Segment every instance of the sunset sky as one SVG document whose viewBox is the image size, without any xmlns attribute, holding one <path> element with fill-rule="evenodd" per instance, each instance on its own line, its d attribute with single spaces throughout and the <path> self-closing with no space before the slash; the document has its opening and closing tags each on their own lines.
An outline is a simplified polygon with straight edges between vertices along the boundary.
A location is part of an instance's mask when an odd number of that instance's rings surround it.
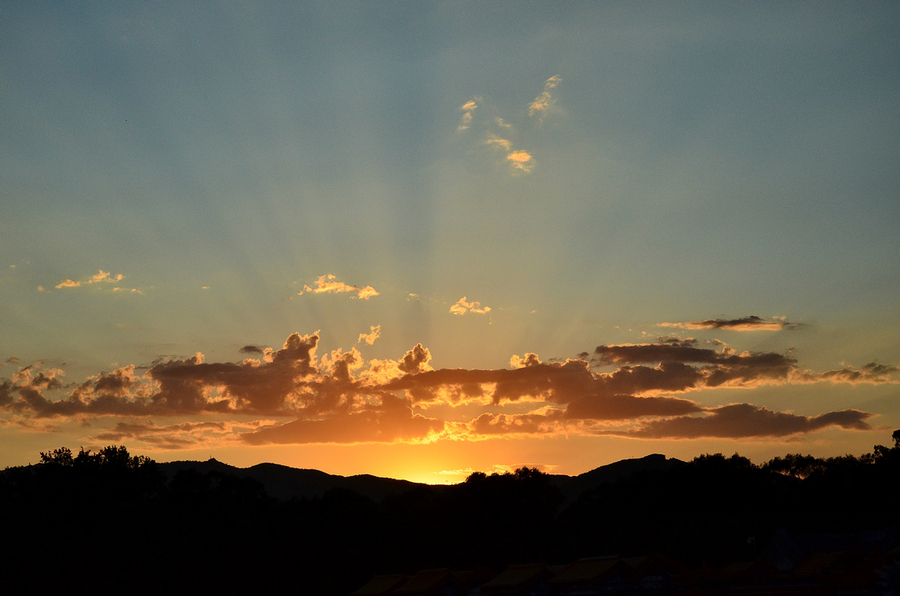
<svg viewBox="0 0 900 596">
<path fill-rule="evenodd" d="M 685 459 L 709 452 L 740 453 L 758 463 L 790 451 L 829 456 L 870 451 L 900 424 L 900 3 L 497 2 L 226 2 L 4 2 L 0 8 L 0 468 L 37 462 L 39 451 L 120 444 L 159 461 L 214 458 L 241 467 L 267 461 L 345 475 L 364 473 L 438 483 L 526 465 L 573 475 L 624 458 L 660 453 Z"/>
</svg>

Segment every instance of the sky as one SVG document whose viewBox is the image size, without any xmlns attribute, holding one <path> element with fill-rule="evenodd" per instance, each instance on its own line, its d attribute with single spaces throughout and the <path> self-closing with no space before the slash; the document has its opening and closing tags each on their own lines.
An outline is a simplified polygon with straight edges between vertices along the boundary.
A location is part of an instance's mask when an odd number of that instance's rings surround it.
<svg viewBox="0 0 900 596">
<path fill-rule="evenodd" d="M 434 483 L 459 482 L 473 471 L 496 472 L 527 465 L 552 473 L 575 475 L 621 459 L 659 453 L 687 460 L 704 453 L 739 453 L 758 463 L 791 452 L 826 457 L 869 452 L 900 427 L 900 9 L 896 2 L 813 3 L 597 2 L 171 2 L 0 2 L 0 467 L 36 463 L 42 450 L 118 445 L 160 461 L 215 458 L 241 468 L 265 461 L 345 475 L 365 473 Z"/>
</svg>

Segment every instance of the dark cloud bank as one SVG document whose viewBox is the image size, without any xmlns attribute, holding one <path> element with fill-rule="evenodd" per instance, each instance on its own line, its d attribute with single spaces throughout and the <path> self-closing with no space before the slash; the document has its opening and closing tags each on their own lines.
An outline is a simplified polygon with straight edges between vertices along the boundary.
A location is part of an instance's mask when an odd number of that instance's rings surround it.
<svg viewBox="0 0 900 596">
<path fill-rule="evenodd" d="M 116 441 L 129 438 L 172 448 L 189 447 L 202 433 L 230 434 L 249 444 L 284 443 L 348 443 L 434 440 L 441 437 L 475 439 L 508 435 L 541 435 L 564 433 L 671 439 L 712 437 L 723 438 L 786 437 L 834 426 L 849 430 L 868 430 L 871 413 L 851 409 L 804 416 L 739 402 L 706 408 L 687 396 L 708 388 L 770 386 L 819 382 L 842 383 L 894 383 L 897 367 L 871 363 L 858 369 L 844 368 L 819 373 L 801 369 L 793 356 L 771 352 L 739 352 L 720 343 L 701 345 L 695 340 L 667 337 L 651 343 L 597 346 L 593 351 L 563 362 L 542 362 L 535 353 L 513 358 L 511 369 L 432 369 L 430 351 L 419 343 L 397 360 L 365 361 L 356 349 L 317 356 L 318 335 L 293 333 L 279 350 L 246 345 L 239 352 L 255 356 L 239 362 L 204 362 L 203 355 L 154 363 L 141 373 L 134 364 L 94 376 L 76 385 L 63 385 L 63 371 L 37 364 L 21 367 L 8 378 L 0 380 L 0 409 L 20 421 L 41 419 L 115 417 L 125 419 L 95 438 Z M 428 414 L 448 405 L 482 406 L 481 412 L 467 420 L 442 419 Z M 730 321 L 696 323 L 712 327 L 753 323 L 758 316 Z M 254 420 L 239 427 L 222 421 L 228 419 Z M 150 418 L 176 420 L 166 425 L 154 424 Z"/>
</svg>

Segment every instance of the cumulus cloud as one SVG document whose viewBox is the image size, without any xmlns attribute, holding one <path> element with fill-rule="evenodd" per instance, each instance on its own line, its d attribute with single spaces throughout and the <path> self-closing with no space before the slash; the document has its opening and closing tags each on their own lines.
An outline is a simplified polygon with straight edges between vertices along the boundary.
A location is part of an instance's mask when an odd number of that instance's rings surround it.
<svg viewBox="0 0 900 596">
<path fill-rule="evenodd" d="M 772 330 L 792 329 L 798 327 L 798 324 L 788 322 L 785 317 L 774 317 L 767 319 L 754 315 L 732 319 L 708 319 L 700 321 L 667 323 L 660 323 L 658 326 L 687 329 L 721 329 L 737 331 Z"/>
<path fill-rule="evenodd" d="M 358 286 L 346 284 L 336 280 L 336 276 L 331 274 L 319 276 L 315 283 L 315 287 L 304 286 L 305 292 L 320 293 L 355 293 L 357 298 L 365 300 L 380 294 L 372 286 L 366 286 L 362 288 Z"/>
<path fill-rule="evenodd" d="M 800 369 L 794 357 L 774 352 L 740 352 L 720 342 L 701 347 L 696 340 L 667 337 L 651 343 L 596 346 L 592 353 L 563 361 L 542 361 L 536 352 L 510 358 L 510 369 L 434 369 L 431 351 L 420 342 L 396 359 L 366 360 L 357 347 L 318 355 L 319 331 L 306 335 L 291 333 L 279 349 L 246 344 L 240 351 L 249 356 L 240 362 L 207 362 L 203 354 L 159 360 L 148 367 L 128 365 L 92 376 L 79 383 L 64 384 L 62 370 L 40 362 L 16 368 L 8 378 L 0 378 L 0 411 L 7 423 L 53 419 L 87 420 L 93 417 L 118 417 L 124 421 L 96 435 L 97 441 L 137 440 L 156 447 L 179 448 L 195 443 L 236 440 L 253 444 L 282 443 L 403 441 L 418 442 L 445 439 L 480 439 L 502 435 L 609 434 L 639 438 L 760 437 L 787 437 L 831 427 L 868 431 L 871 413 L 851 409 L 808 416 L 776 411 L 744 403 L 707 407 L 692 398 L 704 389 L 804 383 L 895 383 L 899 367 L 875 363 L 820 372 Z M 378 325 L 360 336 L 359 346 L 380 333 Z M 423 413 L 458 411 L 452 420 Z M 159 427 L 148 419 L 163 416 L 173 423 Z M 237 425 L 220 421 L 237 418 L 254 420 Z M 481 306 L 461 300 L 467 311 Z"/>
<path fill-rule="evenodd" d="M 450 313 L 458 315 L 463 315 L 468 312 L 479 314 L 485 314 L 491 311 L 491 308 L 487 306 L 482 307 L 481 303 L 476 301 L 471 302 L 467 302 L 465 296 L 464 296 L 450 307 Z"/>
<path fill-rule="evenodd" d="M 530 366 L 535 366 L 541 364 L 539 357 L 536 353 L 525 353 L 524 357 L 520 357 L 517 355 L 513 355 L 510 360 L 510 366 L 515 369 L 520 368 L 524 368 Z"/>
<path fill-rule="evenodd" d="M 430 351 L 419 342 L 415 347 L 407 352 L 397 367 L 401 371 L 408 374 L 413 374 L 428 370 L 433 370 L 429 364 L 431 357 Z"/>
</svg>

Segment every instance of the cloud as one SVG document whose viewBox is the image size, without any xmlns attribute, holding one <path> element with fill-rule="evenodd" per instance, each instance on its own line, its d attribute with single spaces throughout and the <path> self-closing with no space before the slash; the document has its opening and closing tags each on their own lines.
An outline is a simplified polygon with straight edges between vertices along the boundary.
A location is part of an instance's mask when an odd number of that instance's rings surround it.
<svg viewBox="0 0 900 596">
<path fill-rule="evenodd" d="M 501 151 L 506 154 L 505 159 L 510 168 L 513 173 L 519 173 L 528 174 L 534 169 L 535 161 L 533 157 L 529 152 L 519 149 L 513 149 L 511 141 L 493 134 L 489 134 L 485 143 L 488 147 Z"/>
<path fill-rule="evenodd" d="M 670 337 L 643 344 L 601 345 L 582 357 L 560 361 L 542 361 L 536 352 L 510 358 L 510 369 L 434 369 L 431 351 L 419 342 L 397 359 L 366 360 L 357 347 L 317 355 L 319 331 L 306 335 L 291 333 L 279 349 L 246 344 L 240 351 L 249 356 L 240 362 L 207 362 L 202 354 L 160 360 L 145 368 L 131 364 L 67 385 L 62 370 L 39 362 L 17 368 L 8 378 L 0 378 L 0 412 L 23 423 L 48 418 L 87 420 L 97 416 L 126 419 L 94 437 L 99 441 L 140 440 L 149 445 L 183 448 L 192 442 L 238 440 L 250 443 L 349 443 L 383 441 L 421 442 L 442 439 L 480 439 L 502 435 L 607 434 L 639 438 L 784 437 L 835 426 L 847 430 L 868 430 L 870 413 L 852 409 L 809 416 L 770 410 L 750 404 L 702 406 L 693 395 L 710 388 L 731 388 L 804 383 L 895 383 L 899 367 L 874 363 L 819 372 L 800 369 L 794 357 L 773 352 L 740 352 L 720 342 L 703 348 L 695 340 Z M 374 326 L 369 334 L 360 334 L 359 345 L 378 336 L 381 326 Z M 218 425 L 224 416 L 252 420 L 241 424 Z M 147 419 L 164 416 L 173 423 L 159 427 Z M 461 300 L 467 311 L 481 306 Z M 453 417 L 424 414 L 454 411 Z"/>
<path fill-rule="evenodd" d="M 247 443 L 255 445 L 277 443 L 358 443 L 403 441 L 408 442 L 425 441 L 432 435 L 443 431 L 445 423 L 441 420 L 431 419 L 413 413 L 408 400 L 385 394 L 379 406 L 373 406 L 354 412 L 346 412 L 330 417 L 314 419 L 299 419 L 280 425 L 264 428 L 242 436 Z"/>
<path fill-rule="evenodd" d="M 541 361 L 536 353 L 525 353 L 525 357 L 520 357 L 517 355 L 513 355 L 510 360 L 510 366 L 515 369 L 520 368 L 524 368 L 530 366 L 536 366 L 541 364 Z"/>
<path fill-rule="evenodd" d="M 797 371 L 794 375 L 795 382 L 815 382 L 826 381 L 850 383 L 881 383 L 892 382 L 891 375 L 900 371 L 900 367 L 886 365 L 870 362 L 857 369 L 847 367 L 840 369 L 816 373 L 809 371 Z"/>
<path fill-rule="evenodd" d="M 361 333 L 357 341 L 358 344 L 364 342 L 369 345 L 373 345 L 376 339 L 380 336 L 381 330 L 381 326 L 379 325 L 377 326 L 371 326 L 370 329 L 371 332 L 368 334 Z"/>
<path fill-rule="evenodd" d="M 460 107 L 460 110 L 464 112 L 460 120 L 457 130 L 461 132 L 469 129 L 472 123 L 474 110 L 478 108 L 478 103 L 476 102 L 481 100 L 477 98 L 474 100 L 470 100 Z"/>
<path fill-rule="evenodd" d="M 103 444 L 139 441 L 153 448 L 166 449 L 180 449 L 197 448 L 203 445 L 220 443 L 234 436 L 235 431 L 248 430 L 248 425 L 218 421 L 189 422 L 160 426 L 151 421 L 141 422 L 118 422 L 113 428 L 93 435 L 90 440 Z"/>
<path fill-rule="evenodd" d="M 543 92 L 530 103 L 528 107 L 528 114 L 532 117 L 536 117 L 541 121 L 555 104 L 555 100 L 551 94 L 551 90 L 555 88 L 561 81 L 560 76 L 553 76 L 545 81 Z"/>
<path fill-rule="evenodd" d="M 485 142 L 487 146 L 507 152 L 511 151 L 512 144 L 510 140 L 499 137 L 495 135 L 490 134 Z"/>
<path fill-rule="evenodd" d="M 309 395 L 298 391 L 303 379 L 317 375 L 315 352 L 318 334 L 303 336 L 295 333 L 289 336 L 281 350 L 266 349 L 264 362 L 249 358 L 241 363 L 205 363 L 202 354 L 180 360 L 169 360 L 156 363 L 139 378 L 134 365 L 128 365 L 109 373 L 98 374 L 77 385 L 64 399 L 52 401 L 43 396 L 45 391 L 62 388 L 60 369 L 43 370 L 38 364 L 22 368 L 10 379 L 0 384 L 0 406 L 12 411 L 29 411 L 38 417 L 71 416 L 82 414 L 124 416 L 171 415 L 190 415 L 207 413 L 290 414 L 309 405 Z"/>
<path fill-rule="evenodd" d="M 679 342 L 599 346 L 595 349 L 592 363 L 600 365 L 626 365 L 636 363 L 656 363 L 673 366 L 670 371 L 689 372 L 684 367 L 690 364 L 702 364 L 706 366 L 689 367 L 697 377 L 693 386 L 700 385 L 711 387 L 727 386 L 753 386 L 767 382 L 785 382 L 796 370 L 796 360 L 788 356 L 776 353 L 744 352 L 739 354 L 725 345 L 720 352 L 712 349 L 695 347 L 693 339 Z M 622 370 L 631 370 L 630 366 Z"/>
<path fill-rule="evenodd" d="M 481 144 L 504 155 L 501 162 L 512 175 L 526 175 L 532 173 L 537 163 L 532 152 L 521 147 L 521 143 L 512 141 L 516 136 L 516 128 L 503 117 L 496 115 L 496 111 L 489 105 L 485 107 L 481 98 L 475 98 L 464 103 L 459 109 L 463 113 L 457 126 L 457 133 L 470 131 L 479 133 L 474 138 L 479 138 Z M 543 93 L 529 104 L 528 114 L 542 122 L 544 118 L 554 105 L 555 100 L 551 93 L 561 80 L 560 76 L 555 76 L 545 81 Z M 486 110 L 485 115 L 476 117 L 476 109 L 479 114 Z"/>
<path fill-rule="evenodd" d="M 549 436 L 563 433 L 567 430 L 561 419 L 560 411 L 551 411 L 547 413 L 523 414 L 513 415 L 486 413 L 479 416 L 469 424 L 469 430 L 475 437 L 482 436 L 519 435 L 536 435 Z"/>
<path fill-rule="evenodd" d="M 776 412 L 766 408 L 743 403 L 728 405 L 710 409 L 702 416 L 684 416 L 644 422 L 640 427 L 623 432 L 610 431 L 601 434 L 616 434 L 646 438 L 734 438 L 785 437 L 802 433 L 808 433 L 834 425 L 849 430 L 868 430 L 872 427 L 865 421 L 873 414 L 851 409 L 809 417 L 783 412 Z"/>
<path fill-rule="evenodd" d="M 485 314 L 491 311 L 491 308 L 487 306 L 482 307 L 480 303 L 476 301 L 470 302 L 466 302 L 466 297 L 464 296 L 450 307 L 450 313 L 458 315 L 463 315 L 467 312 L 470 312 L 478 314 Z"/>
<path fill-rule="evenodd" d="M 335 275 L 327 274 L 319 277 L 316 282 L 316 287 L 304 286 L 305 292 L 320 293 L 355 293 L 357 298 L 367 300 L 371 297 L 380 295 L 372 286 L 366 286 L 362 288 L 354 285 L 350 285 L 337 281 Z"/>
<path fill-rule="evenodd" d="M 116 283 L 124 279 L 124 275 L 122 274 L 111 275 L 110 272 L 106 272 L 101 269 L 98 273 L 91 276 L 86 281 L 74 281 L 70 279 L 65 279 L 55 286 L 56 289 L 72 288 L 79 287 L 83 285 L 87 285 L 99 283 Z"/>
<path fill-rule="evenodd" d="M 513 169 L 527 174 L 533 170 L 535 162 L 531 154 L 523 150 L 515 150 L 506 155 L 506 159 L 510 162 Z"/>
<path fill-rule="evenodd" d="M 687 329 L 721 329 L 737 331 L 772 330 L 793 329 L 800 325 L 787 322 L 784 317 L 776 317 L 765 319 L 755 315 L 750 316 L 733 319 L 709 319 L 700 321 L 676 323 L 660 323 L 658 326 Z"/>
<path fill-rule="evenodd" d="M 401 371 L 408 374 L 414 374 L 429 370 L 433 370 L 430 366 L 431 355 L 429 350 L 418 343 L 415 347 L 407 352 L 397 367 Z"/>
<path fill-rule="evenodd" d="M 700 412 L 701 408 L 694 402 L 684 399 L 672 397 L 638 397 L 633 395 L 618 394 L 614 395 L 588 395 L 580 397 L 569 403 L 564 415 L 569 419 L 616 420 L 636 419 L 648 417 L 669 416 Z"/>
</svg>

